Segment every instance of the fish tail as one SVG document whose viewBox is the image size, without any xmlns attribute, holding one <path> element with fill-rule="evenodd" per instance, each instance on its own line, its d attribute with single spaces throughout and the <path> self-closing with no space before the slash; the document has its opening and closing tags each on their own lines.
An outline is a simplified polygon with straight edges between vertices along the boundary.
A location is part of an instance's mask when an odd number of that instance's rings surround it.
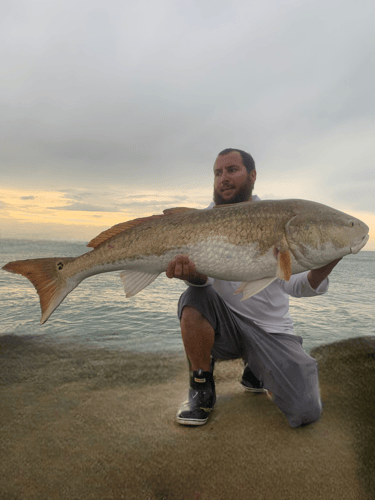
<svg viewBox="0 0 375 500">
<path fill-rule="evenodd" d="M 66 277 L 65 268 L 67 264 L 76 259 L 72 258 L 44 258 L 38 259 L 16 261 L 6 264 L 2 269 L 6 271 L 22 275 L 28 279 L 35 287 L 40 299 L 40 303 L 42 314 L 40 324 L 44 324 L 52 313 L 70 292 L 78 285 L 79 281 L 74 283 Z"/>
</svg>

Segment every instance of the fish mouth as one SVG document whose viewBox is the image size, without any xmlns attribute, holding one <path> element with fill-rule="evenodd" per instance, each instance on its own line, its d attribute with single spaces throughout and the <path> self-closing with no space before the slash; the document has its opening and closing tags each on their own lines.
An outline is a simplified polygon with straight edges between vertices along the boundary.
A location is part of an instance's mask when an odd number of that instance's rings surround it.
<svg viewBox="0 0 375 500">
<path fill-rule="evenodd" d="M 350 250 L 352 254 L 356 254 L 365 246 L 369 239 L 369 235 L 367 234 L 361 238 L 356 240 L 351 244 L 350 249 Z"/>
</svg>

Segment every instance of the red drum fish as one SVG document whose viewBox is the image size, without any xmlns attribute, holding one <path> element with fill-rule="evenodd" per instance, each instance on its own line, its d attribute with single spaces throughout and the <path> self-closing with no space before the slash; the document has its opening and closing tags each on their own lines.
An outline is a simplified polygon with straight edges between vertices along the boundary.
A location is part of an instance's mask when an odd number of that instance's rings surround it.
<svg viewBox="0 0 375 500">
<path fill-rule="evenodd" d="M 368 241 L 369 227 L 358 219 L 329 207 L 315 202 L 304 200 L 271 200 L 240 203 L 201 210 L 182 207 L 165 210 L 163 214 L 132 220 L 115 226 L 101 233 L 88 244 L 93 250 L 74 258 L 59 257 L 17 261 L 6 264 L 4 270 L 23 275 L 31 281 L 39 294 L 42 313 L 40 324 L 44 324 L 63 299 L 85 279 L 96 274 L 120 270 L 127 298 L 133 296 L 153 282 L 161 272 L 165 272 L 169 263 L 177 255 L 187 255 L 193 261 L 198 272 L 217 279 L 242 282 L 237 292 L 243 292 L 242 300 L 256 294 L 276 279 L 289 280 L 292 274 L 321 267 L 338 258 L 359 252 Z"/>
</svg>

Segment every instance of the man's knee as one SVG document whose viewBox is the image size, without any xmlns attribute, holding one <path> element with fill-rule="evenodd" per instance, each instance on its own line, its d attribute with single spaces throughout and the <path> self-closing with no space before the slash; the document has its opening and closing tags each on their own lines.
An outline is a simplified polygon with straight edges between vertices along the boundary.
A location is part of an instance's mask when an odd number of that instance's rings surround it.
<svg viewBox="0 0 375 500">
<path fill-rule="evenodd" d="M 290 363 L 289 381 L 290 385 L 285 388 L 277 397 L 276 393 L 274 400 L 277 405 L 286 416 L 291 427 L 297 427 L 317 421 L 320 417 L 322 412 L 322 405 L 320 395 L 317 361 L 307 355 L 298 361 L 294 360 Z"/>
<path fill-rule="evenodd" d="M 312 395 L 308 400 L 295 402 L 288 410 L 287 418 L 289 423 L 292 427 L 297 427 L 315 422 L 319 419 L 322 413 L 322 405 L 321 401 L 320 396 Z"/>
<path fill-rule="evenodd" d="M 298 390 L 296 392 L 289 408 L 288 407 L 289 413 L 288 419 L 291 426 L 296 427 L 312 423 L 316 421 L 320 418 L 322 411 L 322 405 L 320 395 L 318 376 L 317 369 L 315 369 L 314 372 L 304 379 L 302 384 L 298 386 Z"/>
<path fill-rule="evenodd" d="M 186 305 L 182 310 L 181 317 L 181 321 L 198 321 L 200 320 L 205 317 L 193 306 Z"/>
<path fill-rule="evenodd" d="M 213 330 L 213 329 L 210 323 L 201 312 L 196 309 L 195 307 L 186 305 L 182 311 L 180 320 L 181 328 L 189 330 L 195 329 L 199 329 L 203 328 Z"/>
<path fill-rule="evenodd" d="M 216 292 L 214 292 L 211 286 L 203 287 L 197 287 L 189 286 L 185 291 L 180 297 L 178 307 L 178 315 L 181 316 L 182 311 L 185 307 L 189 305 L 200 304 L 209 304 Z"/>
</svg>

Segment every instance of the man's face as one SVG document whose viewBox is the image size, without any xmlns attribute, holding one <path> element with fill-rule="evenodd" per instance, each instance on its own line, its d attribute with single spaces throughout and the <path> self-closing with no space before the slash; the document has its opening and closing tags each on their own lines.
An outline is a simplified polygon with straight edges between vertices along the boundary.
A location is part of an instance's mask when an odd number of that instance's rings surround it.
<svg viewBox="0 0 375 500">
<path fill-rule="evenodd" d="M 251 196 L 256 177 L 256 173 L 255 169 L 248 173 L 242 161 L 241 155 L 236 152 L 232 152 L 225 155 L 218 156 L 214 165 L 214 202 L 218 205 L 241 202 L 251 200 Z"/>
</svg>

